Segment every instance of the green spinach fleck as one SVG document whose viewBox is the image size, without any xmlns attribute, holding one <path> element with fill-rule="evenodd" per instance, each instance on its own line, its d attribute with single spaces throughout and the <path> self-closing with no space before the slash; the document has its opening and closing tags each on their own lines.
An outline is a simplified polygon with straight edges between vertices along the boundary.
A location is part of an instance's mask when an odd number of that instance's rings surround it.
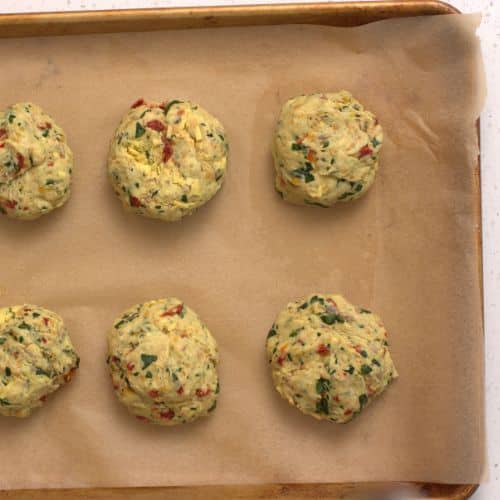
<svg viewBox="0 0 500 500">
<path fill-rule="evenodd" d="M 352 365 L 348 365 L 350 366 L 346 369 L 344 369 L 344 372 L 352 375 L 354 372 L 354 367 Z"/>
<path fill-rule="evenodd" d="M 146 368 L 158 359 L 156 355 L 146 354 L 141 354 L 141 359 L 143 364 L 142 369 L 142 370 L 146 369 Z"/>
<path fill-rule="evenodd" d="M 177 100 L 173 100 L 168 103 L 168 105 L 164 108 L 164 112 L 165 116 L 167 115 L 171 107 L 176 104 L 182 103 L 184 101 Z"/>
<path fill-rule="evenodd" d="M 372 370 L 372 369 L 369 365 L 363 364 L 361 367 L 361 373 L 364 375 L 368 375 Z"/>
<path fill-rule="evenodd" d="M 322 377 L 321 376 L 318 380 L 317 378 L 316 387 L 316 392 L 319 394 L 327 393 L 330 389 L 331 387 L 331 383 L 329 379 L 326 379 Z"/>
<path fill-rule="evenodd" d="M 312 298 L 311 296 L 310 303 L 311 305 L 315 303 L 315 302 L 319 302 L 320 304 L 324 304 L 324 300 L 323 298 L 316 295 L 315 294 Z"/>
<path fill-rule="evenodd" d="M 43 369 L 39 367 L 36 367 L 36 375 L 42 375 L 48 377 L 50 376 L 48 372 Z"/>
<path fill-rule="evenodd" d="M 138 122 L 136 122 L 135 138 L 139 138 L 144 135 L 145 131 L 146 131 L 144 127 Z"/>
<path fill-rule="evenodd" d="M 345 321 L 343 317 L 338 314 L 332 314 L 325 314 L 320 316 L 321 320 L 325 323 L 329 325 L 331 325 L 337 322 L 340 323 L 344 323 Z"/>
<path fill-rule="evenodd" d="M 329 403 L 327 398 L 323 397 L 316 403 L 316 412 L 322 414 L 329 414 Z"/>
<path fill-rule="evenodd" d="M 307 146 L 301 143 L 292 143 L 291 148 L 291 150 L 297 151 L 306 150 L 308 149 Z"/>
<path fill-rule="evenodd" d="M 300 178 L 303 178 L 304 182 L 307 183 L 314 181 L 315 177 L 314 176 L 311 172 L 313 168 L 312 164 L 308 162 L 305 162 L 305 165 L 296 169 L 291 172 L 293 176 Z"/>
<path fill-rule="evenodd" d="M 267 340 L 268 339 L 276 335 L 277 335 L 277 333 L 274 327 L 274 325 L 269 331 L 267 336 Z"/>
</svg>

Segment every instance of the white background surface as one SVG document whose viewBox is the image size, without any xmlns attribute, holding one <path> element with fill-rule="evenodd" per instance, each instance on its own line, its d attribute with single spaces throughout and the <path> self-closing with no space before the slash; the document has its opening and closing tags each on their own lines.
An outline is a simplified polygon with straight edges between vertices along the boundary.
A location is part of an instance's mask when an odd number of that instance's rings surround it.
<svg viewBox="0 0 500 500">
<path fill-rule="evenodd" d="M 447 0 L 464 12 L 483 12 L 483 21 L 478 33 L 481 39 L 487 77 L 488 93 L 486 105 L 481 118 L 482 152 L 483 241 L 484 255 L 485 311 L 486 351 L 486 393 L 489 476 L 487 481 L 474 496 L 474 500 L 493 500 L 500 499 L 500 308 L 500 288 L 498 284 L 500 276 L 500 234 L 500 168 L 497 163 L 500 153 L 500 0 Z M 200 5 L 233 4 L 280 3 L 275 0 L 26 0 L 0 0 L 0 13 L 110 9 L 117 8 L 166 7 Z M 303 0 L 287 0 L 297 2 Z"/>
</svg>

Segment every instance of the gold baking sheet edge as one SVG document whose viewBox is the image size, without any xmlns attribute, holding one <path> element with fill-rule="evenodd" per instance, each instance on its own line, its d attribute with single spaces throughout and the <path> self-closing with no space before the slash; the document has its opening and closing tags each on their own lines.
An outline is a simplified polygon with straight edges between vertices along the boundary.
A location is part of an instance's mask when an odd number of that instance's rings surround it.
<svg viewBox="0 0 500 500">
<path fill-rule="evenodd" d="M 63 36 L 81 34 L 163 30 L 176 29 L 283 24 L 315 24 L 335 26 L 355 26 L 390 18 L 423 15 L 440 15 L 460 12 L 447 3 L 436 0 L 402 0 L 391 1 L 295 4 L 159 9 L 138 9 L 84 12 L 17 14 L 0 14 L 0 38 L 43 36 Z M 133 500 L 149 500 L 164 499 L 193 500 L 211 498 L 244 499 L 269 498 L 366 498 L 381 498 L 399 491 L 407 498 L 422 498 L 460 500 L 470 498 L 479 486 L 474 484 L 460 485 L 421 483 L 313 483 L 309 484 L 283 484 L 199 486 L 144 488 L 112 488 L 0 491 L 0 498 L 19 499 L 28 497 L 34 500 L 59 500 L 65 497 L 106 500 L 113 500 L 125 496 Z M 482 254 L 481 222 L 480 170 L 478 161 L 476 172 L 477 208 L 477 240 L 480 259 Z M 482 284 L 482 259 L 478 265 Z"/>
</svg>

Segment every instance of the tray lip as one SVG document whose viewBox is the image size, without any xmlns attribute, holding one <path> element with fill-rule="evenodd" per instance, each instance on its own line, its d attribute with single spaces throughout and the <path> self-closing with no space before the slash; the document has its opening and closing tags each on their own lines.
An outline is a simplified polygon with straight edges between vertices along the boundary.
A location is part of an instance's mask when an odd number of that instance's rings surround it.
<svg viewBox="0 0 500 500">
<path fill-rule="evenodd" d="M 384 18 L 391 18 L 390 11 L 396 8 L 402 8 L 408 11 L 428 8 L 433 11 L 419 15 L 438 15 L 461 14 L 461 10 L 442 0 L 379 0 L 338 2 L 334 0 L 330 2 L 264 4 L 249 4 L 245 5 L 160 8 L 114 9 L 83 11 L 61 11 L 18 13 L 0 13 L 0 28 L 9 27 L 34 27 L 41 24 L 46 24 L 61 28 L 61 32 L 38 33 L 15 35 L 0 33 L 0 38 L 7 38 L 37 36 L 70 36 L 86 33 L 97 33 L 92 30 L 73 33 L 65 31 L 65 27 L 90 21 L 109 26 L 98 33 L 128 32 L 120 26 L 115 30 L 113 25 L 124 22 L 133 23 L 139 21 L 165 19 L 195 19 L 206 22 L 206 27 L 221 27 L 208 22 L 222 18 L 251 18 L 273 15 L 290 16 L 300 14 L 314 14 L 318 16 L 329 13 L 370 11 L 374 14 L 383 9 Z M 372 484 L 397 485 L 409 484 L 420 487 L 421 491 L 433 495 L 436 488 L 445 487 L 453 489 L 448 495 L 432 498 L 448 498 L 452 500 L 464 500 L 470 498 L 480 486 L 479 484 L 462 484 L 454 485 L 443 483 L 417 482 L 376 482 Z M 165 490 L 178 491 L 192 486 L 161 486 L 157 487 L 89 488 L 75 488 L 24 490 L 5 490 L 0 488 L 0 495 L 18 492 L 53 491 L 68 492 L 82 490 L 87 491 L 132 490 Z M 480 163 L 480 150 L 476 168 L 478 183 L 477 190 L 479 203 L 477 237 L 479 261 L 478 266 L 481 291 L 481 303 L 484 310 L 482 251 L 482 233 Z M 332 486 L 369 484 L 371 483 L 277 483 L 257 485 L 219 485 L 247 487 L 251 486 L 276 487 L 280 491 L 279 496 L 284 495 L 298 486 Z M 480 144 L 479 118 L 477 124 L 478 144 Z M 218 487 L 201 485 L 194 487 L 210 489 Z M 333 26 L 325 20 L 316 24 Z M 160 28 L 154 27 L 149 31 L 169 28 L 165 26 Z M 276 24 L 288 24 L 277 19 Z M 367 23 L 378 21 L 373 19 Z M 249 21 L 249 25 L 256 24 Z"/>
<path fill-rule="evenodd" d="M 109 9 L 82 11 L 61 11 L 18 13 L 0 13 L 0 27 L 13 24 L 19 26 L 32 23 L 69 24 L 88 21 L 103 22 L 110 24 L 120 21 L 131 21 L 164 18 L 191 17 L 212 19 L 216 18 L 241 16 L 251 16 L 286 15 L 292 12 L 305 13 L 311 13 L 315 11 L 318 15 L 323 12 L 327 13 L 370 10 L 374 13 L 382 9 L 389 14 L 391 9 L 401 8 L 409 12 L 413 9 L 430 9 L 434 12 L 425 15 L 461 14 L 460 10 L 443 0 L 374 0 L 364 1 L 352 0 L 345 2 L 334 1 L 328 2 L 261 4 L 220 5 L 216 6 L 158 8 L 116 9 Z M 65 36 L 74 34 L 65 32 Z M 0 38 L 5 36 L 0 33 Z"/>
</svg>

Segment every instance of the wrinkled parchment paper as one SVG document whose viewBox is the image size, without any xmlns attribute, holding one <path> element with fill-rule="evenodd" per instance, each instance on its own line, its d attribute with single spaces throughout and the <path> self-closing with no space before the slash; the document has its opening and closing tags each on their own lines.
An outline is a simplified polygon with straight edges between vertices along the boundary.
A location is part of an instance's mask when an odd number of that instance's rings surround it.
<svg viewBox="0 0 500 500">
<path fill-rule="evenodd" d="M 31 224 L 0 219 L 0 305 L 31 302 L 58 311 L 65 319 L 82 361 L 77 377 L 28 420 L 0 418 L 0 488 L 390 480 L 420 480 L 458 483 L 479 481 L 483 462 L 483 347 L 477 241 L 478 195 L 474 171 L 478 154 L 475 125 L 484 97 L 479 44 L 475 34 L 479 16 L 447 16 L 384 21 L 359 28 L 289 26 L 9 40 L 0 40 L 0 108 L 17 101 L 32 100 L 47 110 L 65 128 L 76 159 L 73 196 L 66 207 Z M 278 311 L 289 301 L 313 291 L 336 292 L 379 313 L 386 324 L 400 378 L 359 418 L 347 425 L 318 422 L 290 407 L 273 390 L 264 350 L 265 336 Z M 150 99 L 191 98 L 215 113 L 226 126 L 231 150 L 229 175 L 220 193 L 194 216 L 172 225 L 125 214 L 107 182 L 105 165 L 109 141 L 124 111 L 140 96 Z M 171 295 L 183 299 L 200 314 L 218 340 L 221 355 L 219 407 L 211 417 L 183 427 L 163 428 L 137 422 L 115 399 L 105 364 L 105 334 L 117 315 L 134 303 Z M 328 210 L 293 206 L 282 201 L 273 190 L 270 138 L 281 103 L 295 94 L 347 88 L 378 116 L 385 130 L 381 169 L 374 186 L 363 199 Z"/>
</svg>

